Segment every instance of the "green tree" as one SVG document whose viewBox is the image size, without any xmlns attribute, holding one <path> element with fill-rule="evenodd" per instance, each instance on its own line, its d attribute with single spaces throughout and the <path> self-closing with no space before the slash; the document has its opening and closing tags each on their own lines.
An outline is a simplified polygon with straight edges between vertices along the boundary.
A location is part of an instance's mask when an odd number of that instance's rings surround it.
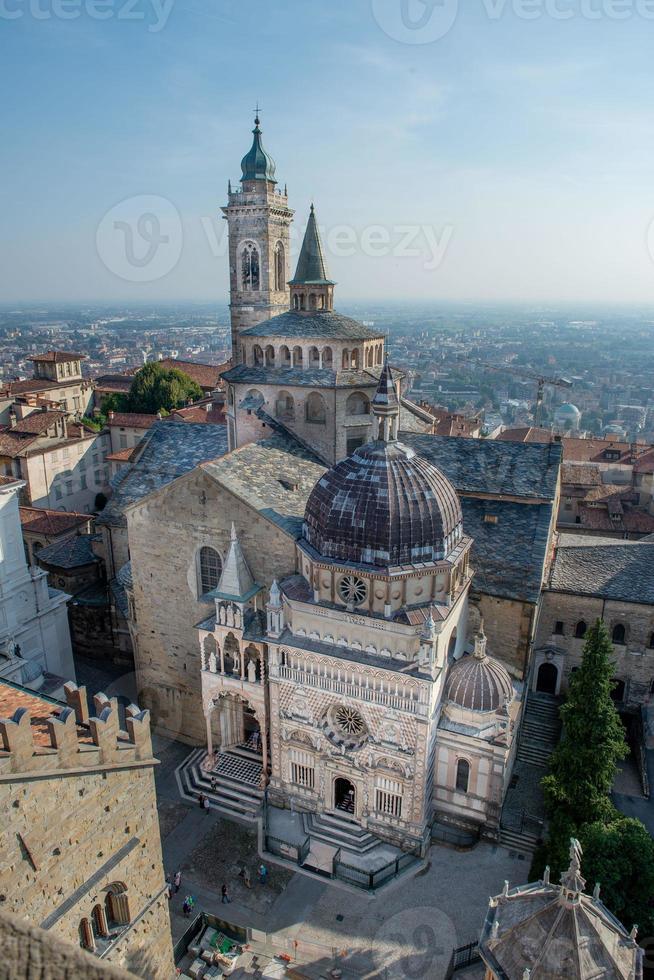
<svg viewBox="0 0 654 980">
<path fill-rule="evenodd" d="M 160 411 L 168 413 L 174 409 L 185 406 L 189 400 L 195 401 L 202 397 L 202 391 L 198 384 L 186 374 L 175 368 L 166 368 L 156 362 L 147 364 L 137 372 L 131 386 L 127 401 L 128 412 L 155 414 Z"/>
<path fill-rule="evenodd" d="M 123 393 L 114 392 L 105 396 L 102 401 L 101 408 L 102 415 L 107 415 L 111 411 L 119 413 L 120 412 L 127 412 L 128 395 Z"/>
<path fill-rule="evenodd" d="M 579 827 L 584 823 L 610 819 L 613 809 L 609 795 L 617 769 L 617 763 L 628 754 L 623 725 L 611 697 L 613 672 L 612 646 L 605 624 L 599 619 L 588 631 L 584 647 L 581 667 L 571 676 L 567 698 L 560 712 L 565 732 L 550 761 L 550 771 L 543 781 L 546 804 L 550 812 L 561 810 Z"/>
<path fill-rule="evenodd" d="M 638 924 L 640 937 L 654 936 L 654 908 L 652 904 L 654 893 L 654 840 L 641 821 L 616 814 L 616 818 L 607 824 L 600 821 L 589 824 L 581 829 L 580 839 L 584 852 L 583 872 L 591 890 L 597 882 L 601 884 L 601 899 L 627 929 Z"/>
</svg>

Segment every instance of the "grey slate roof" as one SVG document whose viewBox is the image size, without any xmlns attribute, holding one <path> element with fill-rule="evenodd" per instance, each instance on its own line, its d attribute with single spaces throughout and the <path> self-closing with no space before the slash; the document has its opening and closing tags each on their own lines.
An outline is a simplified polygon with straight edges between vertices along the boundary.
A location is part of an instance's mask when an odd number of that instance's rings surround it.
<svg viewBox="0 0 654 980">
<path fill-rule="evenodd" d="M 294 537 L 300 536 L 306 502 L 315 484 L 325 471 L 325 466 L 288 434 L 277 432 L 264 441 L 247 445 L 223 457 L 203 464 L 202 469 L 212 478 L 223 485 L 231 492 Z"/>
<path fill-rule="evenodd" d="M 73 536 L 55 543 L 41 549 L 38 553 L 38 559 L 49 565 L 64 569 L 71 569 L 95 563 L 99 561 L 92 549 L 93 534 Z"/>
<path fill-rule="evenodd" d="M 256 385 L 270 384 L 285 387 L 301 386 L 315 388 L 344 387 L 377 387 L 379 380 L 379 375 L 367 370 L 345 370 L 333 371 L 328 369 L 310 368 L 284 368 L 261 366 L 240 365 L 223 374 L 223 379 L 231 383 L 244 383 Z"/>
<path fill-rule="evenodd" d="M 406 432 L 400 432 L 399 439 L 440 468 L 460 493 L 497 494 L 554 500 L 562 456 L 562 446 L 557 443 L 548 444 L 514 443 L 491 440 L 444 437 Z"/>
<path fill-rule="evenodd" d="M 283 338 L 352 340 L 383 339 L 384 333 L 368 327 L 354 319 L 333 311 L 314 311 L 308 312 L 290 310 L 282 314 L 264 321 L 241 332 L 241 336 L 250 337 L 274 337 Z"/>
<path fill-rule="evenodd" d="M 549 588 L 553 591 L 585 595 L 620 601 L 654 605 L 654 541 L 617 541 L 613 544 L 594 544 L 587 539 L 587 544 L 572 544 L 558 547 L 550 576 Z"/>
<path fill-rule="evenodd" d="M 204 461 L 221 456 L 227 452 L 227 427 L 219 424 L 161 421 L 152 426 L 145 436 L 135 459 L 119 471 L 110 500 L 96 521 L 97 525 L 112 525 L 125 526 L 126 520 L 124 512 L 126 507 L 193 469 Z"/>
<path fill-rule="evenodd" d="M 474 498 L 462 496 L 461 500 L 464 533 L 474 538 L 470 562 L 475 572 L 473 590 L 502 598 L 515 599 L 536 603 L 539 597 L 547 553 L 549 529 L 552 516 L 552 503 L 536 504 Z M 477 440 L 451 439 L 458 444 Z M 486 517 L 497 518 L 497 523 L 489 522 Z"/>
</svg>

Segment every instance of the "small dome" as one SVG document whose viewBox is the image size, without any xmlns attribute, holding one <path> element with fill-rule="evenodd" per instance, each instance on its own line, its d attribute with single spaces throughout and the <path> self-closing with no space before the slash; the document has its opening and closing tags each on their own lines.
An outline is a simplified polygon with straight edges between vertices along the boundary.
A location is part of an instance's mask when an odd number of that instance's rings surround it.
<svg viewBox="0 0 654 980">
<path fill-rule="evenodd" d="M 305 512 L 303 533 L 306 540 L 321 556 L 338 561 L 382 567 L 440 560 L 450 554 L 463 535 L 461 504 L 454 488 L 439 470 L 402 443 L 378 440 L 363 446 L 324 474 L 312 491 Z"/>
<path fill-rule="evenodd" d="M 251 148 L 241 161 L 242 171 L 242 180 L 266 180 L 275 182 L 276 166 L 272 158 L 263 148 L 260 125 L 258 116 L 255 120 L 255 127 L 253 131 L 253 143 Z"/>
<path fill-rule="evenodd" d="M 482 632 L 476 638 L 474 655 L 466 655 L 452 665 L 447 681 L 445 696 L 447 700 L 469 710 L 484 712 L 498 711 L 508 701 L 513 700 L 514 694 L 512 682 L 507 670 L 499 661 L 485 654 L 486 639 Z"/>
<path fill-rule="evenodd" d="M 564 403 L 558 407 L 555 414 L 558 415 L 568 417 L 579 417 L 581 414 L 580 410 L 574 405 L 570 403 Z"/>
</svg>

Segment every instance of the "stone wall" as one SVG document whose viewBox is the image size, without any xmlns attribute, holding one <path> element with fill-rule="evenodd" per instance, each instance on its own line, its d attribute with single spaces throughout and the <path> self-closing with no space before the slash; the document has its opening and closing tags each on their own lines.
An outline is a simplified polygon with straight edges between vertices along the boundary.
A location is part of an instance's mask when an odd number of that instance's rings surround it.
<svg viewBox="0 0 654 980">
<path fill-rule="evenodd" d="M 484 627 L 488 641 L 488 654 L 502 661 L 513 676 L 518 679 L 524 679 L 527 671 L 535 620 L 536 606 L 526 602 L 495 597 L 484 594 L 476 593 L 473 598 L 474 606 L 483 617 Z M 468 631 L 468 638 L 471 643 L 479 622 L 479 615 L 471 616 Z"/>
<path fill-rule="evenodd" d="M 295 541 L 276 526 L 212 480 L 202 469 L 198 468 L 129 510 L 128 515 L 136 626 L 135 662 L 140 702 L 150 707 L 157 729 L 194 744 L 204 744 L 206 735 L 201 698 L 201 663 L 197 624 L 212 614 L 214 605 L 198 597 L 197 558 L 200 548 L 206 545 L 216 549 L 224 561 L 228 551 L 232 520 L 238 529 L 240 543 L 255 580 L 265 586 L 295 570 Z"/>
<path fill-rule="evenodd" d="M 624 705 L 630 708 L 638 707 L 649 697 L 654 679 L 654 649 L 650 645 L 654 631 L 654 606 L 620 602 L 591 597 L 546 591 L 542 597 L 535 651 L 536 655 L 532 682 L 536 685 L 540 651 L 547 646 L 556 647 L 557 655 L 553 662 L 561 672 L 559 693 L 565 692 L 571 671 L 581 664 L 584 639 L 575 637 L 576 625 L 583 620 L 589 627 L 599 618 L 603 619 L 611 633 L 615 625 L 624 624 L 626 631 L 625 645 L 614 644 L 615 678 L 625 683 Z M 562 624 L 563 634 L 557 632 L 557 622 Z"/>
<path fill-rule="evenodd" d="M 98 952 L 106 946 L 104 959 L 149 980 L 168 980 L 173 971 L 172 947 L 162 859 L 148 715 L 127 722 L 131 732 L 117 739 L 115 703 L 96 703 L 102 717 L 78 728 L 72 712 L 65 721 L 53 722 L 52 749 L 31 742 L 34 731 L 28 715 L 0 723 L 4 751 L 0 751 L 0 808 L 5 817 L 0 832 L 0 890 L 3 911 L 28 918 L 32 923 L 79 947 L 82 920 L 93 921 L 93 908 L 106 909 L 108 891 L 120 894 L 127 912 L 124 924 L 109 927 L 117 934 L 113 941 L 96 939 Z M 86 693 L 79 689 L 79 704 L 85 703 Z"/>
</svg>

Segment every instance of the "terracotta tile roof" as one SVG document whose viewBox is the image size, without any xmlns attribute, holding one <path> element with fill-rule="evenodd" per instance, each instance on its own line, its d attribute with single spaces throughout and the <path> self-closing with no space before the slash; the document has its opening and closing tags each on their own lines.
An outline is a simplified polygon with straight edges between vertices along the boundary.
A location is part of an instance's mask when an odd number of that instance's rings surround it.
<svg viewBox="0 0 654 980">
<path fill-rule="evenodd" d="M 110 427 L 126 427 L 148 429 L 160 418 L 157 414 L 123 413 L 111 413 L 106 424 Z"/>
<path fill-rule="evenodd" d="M 588 487 L 599 486 L 602 482 L 601 477 L 601 473 L 597 464 L 569 463 L 564 461 L 561 470 L 561 482 L 564 487 L 572 485 L 582 487 Z"/>
<path fill-rule="evenodd" d="M 52 350 L 40 355 L 34 356 L 28 359 L 33 362 L 65 363 L 71 361 L 80 361 L 86 359 L 86 355 L 81 353 L 57 351 Z"/>
<path fill-rule="evenodd" d="M 129 392 L 133 381 L 133 375 L 103 375 L 94 379 L 94 383 L 97 390 L 112 392 L 125 393 Z"/>
<path fill-rule="evenodd" d="M 226 415 L 224 406 L 216 407 L 205 405 L 199 402 L 198 404 L 174 411 L 168 418 L 180 421 L 202 423 L 226 424 Z"/>
<path fill-rule="evenodd" d="M 654 447 L 640 456 L 634 465 L 634 471 L 641 473 L 654 473 Z"/>
<path fill-rule="evenodd" d="M 61 512 L 53 510 L 29 507 L 19 507 L 22 529 L 26 531 L 48 535 L 58 535 L 64 533 L 80 526 L 92 519 L 92 515 L 70 512 Z"/>
<path fill-rule="evenodd" d="M 530 443 L 550 443 L 556 441 L 555 435 L 549 429 L 537 427 L 517 427 L 506 429 L 498 436 L 496 441 Z"/>
<path fill-rule="evenodd" d="M 129 448 L 121 449 L 113 453 L 109 454 L 105 457 L 107 461 L 128 462 L 131 458 L 132 453 L 136 447 L 131 447 Z"/>
<path fill-rule="evenodd" d="M 158 362 L 164 367 L 168 369 L 175 368 L 182 371 L 203 388 L 211 390 L 218 387 L 221 375 L 231 368 L 231 362 L 227 362 L 220 365 L 211 365 L 176 359 L 169 358 Z"/>
<path fill-rule="evenodd" d="M 582 462 L 613 462 L 623 464 L 629 464 L 632 460 L 632 446 L 628 443 L 613 440 L 574 438 L 562 438 L 564 461 L 569 462 L 575 461 Z M 636 452 L 646 451 L 651 447 L 641 444 L 636 447 Z M 613 455 L 619 452 L 620 455 L 613 459 Z"/>
<path fill-rule="evenodd" d="M 63 706 L 41 697 L 35 693 L 0 681 L 0 717 L 11 718 L 16 710 L 20 708 L 26 709 L 30 712 L 34 743 L 49 748 L 51 744 L 48 730 L 47 721 L 53 714 L 58 715 Z"/>
<path fill-rule="evenodd" d="M 21 482 L 19 478 L 11 476 L 0 476 L 0 486 L 9 486 Z"/>
<path fill-rule="evenodd" d="M 39 436 L 35 434 L 30 436 L 26 434 L 14 433 L 14 431 L 6 430 L 0 432 L 0 456 L 5 456 L 13 458 L 24 453 L 26 449 L 38 440 Z"/>
<path fill-rule="evenodd" d="M 25 380 L 17 380 L 9 382 L 8 387 L 8 391 L 13 395 L 25 394 L 39 391 L 52 389 L 62 385 L 55 381 L 48 381 L 40 379 L 27 379 Z"/>
</svg>

